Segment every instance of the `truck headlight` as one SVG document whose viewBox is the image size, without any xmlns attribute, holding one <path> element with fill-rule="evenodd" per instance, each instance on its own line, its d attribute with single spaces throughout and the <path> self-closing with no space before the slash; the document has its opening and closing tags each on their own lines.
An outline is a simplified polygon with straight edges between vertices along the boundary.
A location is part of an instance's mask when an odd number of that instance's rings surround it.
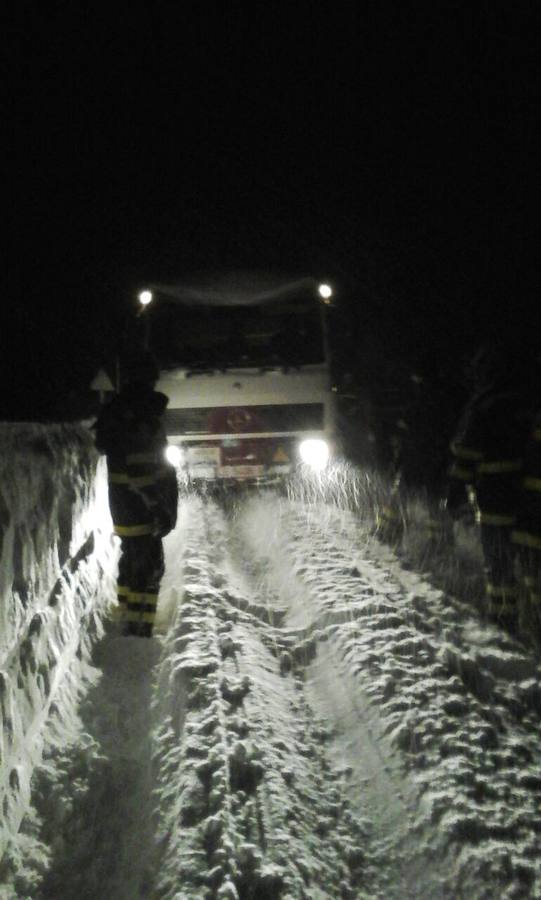
<svg viewBox="0 0 541 900">
<path fill-rule="evenodd" d="M 329 459 L 329 447 L 326 441 L 322 439 L 317 439 L 307 439 L 301 442 L 299 446 L 299 452 L 302 462 L 314 469 L 321 470 L 325 468 Z"/>
<path fill-rule="evenodd" d="M 182 457 L 182 453 L 181 449 L 178 445 L 174 444 L 169 444 L 165 450 L 165 457 L 168 462 L 176 468 L 180 465 Z"/>
</svg>

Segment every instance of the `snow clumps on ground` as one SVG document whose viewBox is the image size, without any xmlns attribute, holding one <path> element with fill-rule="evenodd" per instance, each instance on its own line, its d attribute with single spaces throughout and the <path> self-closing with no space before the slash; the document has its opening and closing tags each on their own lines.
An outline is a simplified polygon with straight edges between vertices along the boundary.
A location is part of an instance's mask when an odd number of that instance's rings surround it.
<svg viewBox="0 0 541 900">
<path fill-rule="evenodd" d="M 491 626 L 483 626 L 474 612 L 403 565 L 355 513 L 321 503 L 292 501 L 268 492 L 228 508 L 189 494 L 181 499 L 177 529 L 165 539 L 166 571 L 161 587 L 156 633 L 152 641 L 119 637 L 112 626 L 94 639 L 82 698 L 71 720 L 67 714 L 34 777 L 33 802 L 20 830 L 44 850 L 41 861 L 18 876 L 16 897 L 59 897 L 172 900 L 365 900 L 535 898 L 541 896 L 541 749 L 539 744 L 540 670 L 537 655 Z"/>
</svg>

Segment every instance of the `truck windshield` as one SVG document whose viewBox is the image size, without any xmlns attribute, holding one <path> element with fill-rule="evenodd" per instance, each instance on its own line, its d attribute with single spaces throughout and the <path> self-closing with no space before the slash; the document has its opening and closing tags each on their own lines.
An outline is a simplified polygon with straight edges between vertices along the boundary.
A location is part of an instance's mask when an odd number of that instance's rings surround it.
<svg viewBox="0 0 541 900">
<path fill-rule="evenodd" d="M 170 302 L 158 302 L 149 319 L 151 345 L 163 369 L 183 368 L 221 369 L 243 367 L 295 367 L 324 362 L 323 326 L 320 305 L 316 302 L 300 302 L 289 300 L 260 305 L 244 306 L 193 306 Z"/>
</svg>

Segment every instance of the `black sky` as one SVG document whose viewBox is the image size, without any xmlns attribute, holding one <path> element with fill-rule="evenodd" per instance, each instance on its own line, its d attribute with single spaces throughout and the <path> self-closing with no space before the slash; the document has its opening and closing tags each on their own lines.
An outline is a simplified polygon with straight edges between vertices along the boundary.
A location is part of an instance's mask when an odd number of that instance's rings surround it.
<svg viewBox="0 0 541 900">
<path fill-rule="evenodd" d="M 152 280 L 181 279 L 191 272 L 244 268 L 310 273 L 334 279 L 358 343 L 374 338 L 395 354 L 443 354 L 448 366 L 487 333 L 523 329 L 536 310 L 538 289 L 535 197 L 537 185 L 534 139 L 539 98 L 536 3 L 350 3 L 327 5 L 243 3 L 148 3 L 100 14 L 97 7 L 63 2 L 44 4 L 11 3 L 11 24 L 6 39 L 9 76 L 7 183 L 10 215 L 4 361 L 12 359 L 6 415 L 40 415 L 59 394 L 86 381 L 118 329 L 138 287 Z"/>
</svg>

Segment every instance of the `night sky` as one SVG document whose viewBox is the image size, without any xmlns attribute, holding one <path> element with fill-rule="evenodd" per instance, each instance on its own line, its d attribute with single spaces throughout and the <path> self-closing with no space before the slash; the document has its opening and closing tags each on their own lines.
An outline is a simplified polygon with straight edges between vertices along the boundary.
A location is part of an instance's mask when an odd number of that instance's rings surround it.
<svg viewBox="0 0 541 900">
<path fill-rule="evenodd" d="M 536 4 L 451 2 L 310 4 L 153 2 L 101 14 L 94 5 L 60 2 L 42 4 L 20 1 L 11 5 L 11 20 L 4 39 L 8 62 L 7 146 L 8 244 L 2 335 L 7 376 L 3 418 L 61 416 L 65 397 L 85 386 L 113 344 L 139 288 L 149 281 L 180 280 L 195 273 L 247 268 L 324 277 L 336 283 L 338 305 L 361 357 L 367 345 L 408 361 L 431 357 L 452 374 L 481 339 L 495 334 L 532 335 L 538 306 L 537 152 L 534 143 L 539 96 Z"/>
</svg>

